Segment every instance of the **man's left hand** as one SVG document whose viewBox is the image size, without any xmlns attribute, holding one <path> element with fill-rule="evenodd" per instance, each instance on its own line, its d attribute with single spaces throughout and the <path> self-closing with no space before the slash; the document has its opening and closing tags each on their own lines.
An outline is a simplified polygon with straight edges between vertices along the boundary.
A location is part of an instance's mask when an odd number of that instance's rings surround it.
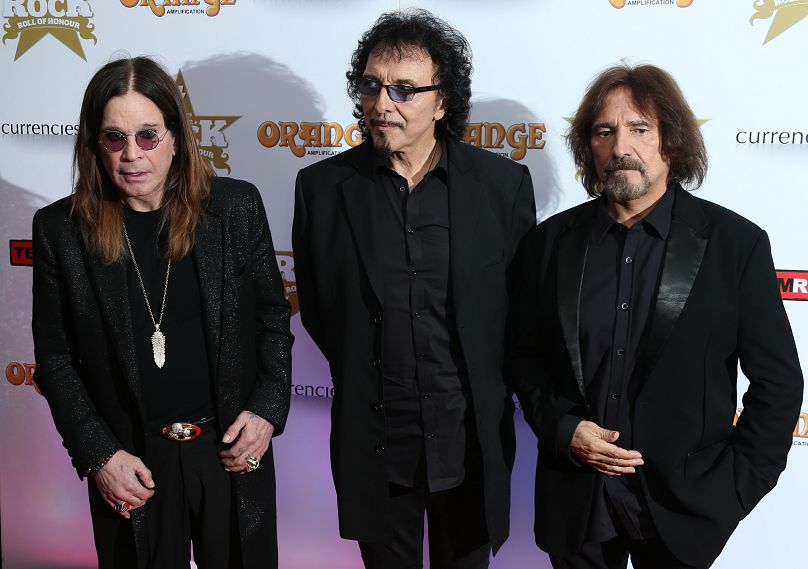
<svg viewBox="0 0 808 569">
<path fill-rule="evenodd" d="M 227 472 L 246 473 L 258 468 L 254 464 L 261 459 L 268 449 L 274 430 L 272 423 L 250 411 L 242 411 L 227 429 L 222 439 L 225 444 L 233 443 L 229 449 L 220 452 L 219 457 Z M 248 458 L 255 459 L 252 465 L 248 464 Z"/>
</svg>

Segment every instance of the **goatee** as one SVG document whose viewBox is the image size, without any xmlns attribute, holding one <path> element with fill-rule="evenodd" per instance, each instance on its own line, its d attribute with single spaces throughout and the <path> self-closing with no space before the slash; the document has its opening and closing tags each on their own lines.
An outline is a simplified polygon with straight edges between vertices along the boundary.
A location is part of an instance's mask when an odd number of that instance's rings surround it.
<svg viewBox="0 0 808 569">
<path fill-rule="evenodd" d="M 626 204 L 645 195 L 651 185 L 651 180 L 647 177 L 645 168 L 641 162 L 630 158 L 611 159 L 607 164 L 604 173 L 604 180 L 602 184 L 602 191 L 610 200 L 620 204 Z M 641 183 L 634 184 L 630 183 L 627 170 L 637 170 L 641 176 Z"/>
</svg>

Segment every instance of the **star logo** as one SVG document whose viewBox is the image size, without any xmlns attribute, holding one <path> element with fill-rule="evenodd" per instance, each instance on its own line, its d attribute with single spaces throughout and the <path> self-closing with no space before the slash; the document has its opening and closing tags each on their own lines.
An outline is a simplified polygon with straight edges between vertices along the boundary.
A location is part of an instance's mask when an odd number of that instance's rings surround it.
<svg viewBox="0 0 808 569">
<path fill-rule="evenodd" d="M 750 25 L 753 25 L 754 21 L 760 19 L 768 19 L 773 17 L 769 30 L 763 43 L 764 45 L 793 26 L 808 15 L 808 0 L 755 0 L 753 5 L 755 12 L 750 18 Z"/>
<path fill-rule="evenodd" d="M 2 38 L 3 44 L 8 40 L 19 39 L 14 59 L 16 61 L 47 35 L 51 35 L 77 55 L 87 61 L 81 40 L 91 40 L 97 44 L 97 39 L 93 33 L 95 26 L 89 21 L 94 15 L 88 0 L 63 0 L 59 1 L 27 0 L 3 0 L 3 17 L 7 19 L 3 27 L 5 33 Z"/>
<path fill-rule="evenodd" d="M 194 110 L 182 72 L 180 71 L 177 76 L 176 82 L 181 92 L 184 106 L 190 120 L 196 139 L 200 154 L 209 161 L 214 169 L 224 170 L 229 174 L 231 170 L 228 161 L 230 156 L 225 150 L 230 146 L 223 132 L 241 116 L 209 116 L 197 115 Z"/>
</svg>

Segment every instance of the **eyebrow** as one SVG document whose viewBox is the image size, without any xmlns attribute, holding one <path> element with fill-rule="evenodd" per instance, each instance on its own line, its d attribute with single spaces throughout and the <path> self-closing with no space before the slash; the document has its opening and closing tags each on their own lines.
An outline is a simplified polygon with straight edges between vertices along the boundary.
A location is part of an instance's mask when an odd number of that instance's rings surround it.
<svg viewBox="0 0 808 569">
<path fill-rule="evenodd" d="M 627 122 L 628 126 L 636 127 L 641 126 L 653 126 L 653 123 L 648 120 L 644 119 L 638 119 Z M 610 129 L 616 127 L 615 123 L 607 122 L 603 121 L 598 123 L 593 124 L 592 130 L 595 130 L 604 128 L 608 128 Z"/>
<path fill-rule="evenodd" d="M 401 85 L 416 86 L 415 80 L 404 78 L 392 80 L 392 85 Z M 362 79 L 367 79 L 372 80 L 382 85 L 382 80 L 376 76 L 372 74 L 363 74 Z"/>
<path fill-rule="evenodd" d="M 160 127 L 160 123 L 151 123 L 142 123 L 138 128 L 136 132 L 147 129 Z M 109 125 L 105 126 L 101 126 L 100 130 L 105 131 L 113 131 L 124 132 L 124 128 L 114 125 Z"/>
</svg>

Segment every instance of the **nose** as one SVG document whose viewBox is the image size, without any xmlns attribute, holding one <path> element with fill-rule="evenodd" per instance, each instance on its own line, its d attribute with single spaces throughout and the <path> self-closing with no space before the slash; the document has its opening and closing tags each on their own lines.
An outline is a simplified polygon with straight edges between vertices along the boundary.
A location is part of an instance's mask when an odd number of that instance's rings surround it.
<svg viewBox="0 0 808 569">
<path fill-rule="evenodd" d="M 395 109 L 395 104 L 390 98 L 386 87 L 382 87 L 379 92 L 374 105 L 374 109 L 377 114 L 383 114 L 391 112 Z"/>
<path fill-rule="evenodd" d="M 128 135 L 126 139 L 124 147 L 121 151 L 121 161 L 133 161 L 138 158 L 143 151 L 137 146 L 136 141 L 134 135 Z"/>
<path fill-rule="evenodd" d="M 630 146 L 628 134 L 626 130 L 618 127 L 614 132 L 612 152 L 613 156 L 618 158 L 631 155 L 631 146 Z"/>
</svg>

